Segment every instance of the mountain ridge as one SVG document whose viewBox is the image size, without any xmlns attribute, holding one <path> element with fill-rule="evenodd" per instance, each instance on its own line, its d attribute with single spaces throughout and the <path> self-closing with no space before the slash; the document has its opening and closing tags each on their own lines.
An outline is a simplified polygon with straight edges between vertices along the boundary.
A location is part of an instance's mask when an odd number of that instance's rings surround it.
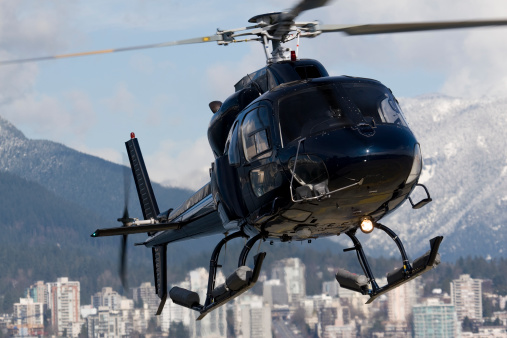
<svg viewBox="0 0 507 338">
<path fill-rule="evenodd" d="M 507 125 L 507 98 L 462 99 L 432 94 L 413 98 L 401 99 L 401 106 L 407 116 L 409 123 L 421 146 L 424 165 L 420 181 L 427 186 L 433 199 L 431 203 L 419 210 L 412 210 L 409 203 L 405 203 L 401 208 L 381 221 L 391 227 L 403 240 L 409 251 L 420 254 L 429 248 L 427 240 L 437 235 L 443 235 L 444 239 L 440 250 L 445 260 L 454 260 L 461 256 L 476 255 L 486 257 L 506 257 L 503 244 L 507 238 L 507 150 L 502 136 Z M 396 251 L 391 248 L 391 241 L 378 233 L 372 233 L 371 240 L 377 241 L 377 246 L 381 246 L 384 253 L 396 255 Z"/>
<path fill-rule="evenodd" d="M 507 253 L 501 243 L 507 239 L 507 207 L 507 151 L 502 136 L 507 126 L 505 115 L 507 108 L 507 98 L 462 99 L 436 94 L 430 94 L 413 98 L 400 99 L 402 108 L 421 146 L 424 162 L 424 166 L 420 181 L 427 186 L 433 199 L 432 203 L 419 210 L 412 210 L 407 202 L 392 214 L 383 219 L 382 223 L 392 228 L 402 239 L 410 255 L 416 257 L 428 249 L 428 240 L 437 235 L 445 235 L 441 249 L 444 259 L 453 260 L 460 256 L 475 255 L 497 257 L 505 257 Z M 116 219 L 122 210 L 123 200 L 122 166 L 88 155 L 79 153 L 62 145 L 47 141 L 29 140 L 11 124 L 0 118 L 0 170 L 7 170 L 25 179 L 38 182 L 51 191 L 64 191 L 60 195 L 80 205 L 93 202 L 90 209 L 99 210 L 101 215 L 110 220 Z M 376 256 L 387 255 L 397 255 L 397 250 L 387 235 L 375 230 L 371 235 L 360 235 L 369 254 Z M 175 199 L 182 200 L 192 192 L 177 188 L 170 200 L 159 205 L 176 206 Z M 83 182 L 63 182 L 54 177 L 73 177 L 69 168 L 79 168 Z M 109 184 L 107 197 L 101 197 L 87 181 L 103 187 Z M 164 201 L 164 187 L 154 183 L 155 194 L 160 201 Z M 140 215 L 138 203 L 132 198 L 129 207 Z M 347 247 L 350 243 L 339 236 L 338 241 Z M 413 195 L 414 200 L 421 194 L 416 191 Z"/>
</svg>

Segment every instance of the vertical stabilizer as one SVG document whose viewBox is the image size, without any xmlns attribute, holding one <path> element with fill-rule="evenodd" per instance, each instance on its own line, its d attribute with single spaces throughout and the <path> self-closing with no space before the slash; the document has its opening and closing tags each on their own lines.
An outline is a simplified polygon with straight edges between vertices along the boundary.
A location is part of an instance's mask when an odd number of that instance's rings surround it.
<svg viewBox="0 0 507 338">
<path fill-rule="evenodd" d="M 161 302 L 157 311 L 156 315 L 160 315 L 164 307 L 166 301 L 167 295 L 167 265 L 166 261 L 167 253 L 167 245 L 162 245 L 160 246 L 154 246 L 152 249 L 153 262 L 156 293 L 161 300 Z"/>
<path fill-rule="evenodd" d="M 140 203 L 144 219 L 156 218 L 159 214 L 159 210 L 153 191 L 151 184 L 144 162 L 139 145 L 138 141 L 133 132 L 129 141 L 125 142 L 128 155 Z"/>
</svg>

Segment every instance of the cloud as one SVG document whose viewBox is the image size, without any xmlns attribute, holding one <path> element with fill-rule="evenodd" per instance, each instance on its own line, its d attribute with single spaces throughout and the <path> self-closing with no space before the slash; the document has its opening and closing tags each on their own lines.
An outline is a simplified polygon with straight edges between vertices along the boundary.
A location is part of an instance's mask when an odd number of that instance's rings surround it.
<svg viewBox="0 0 507 338">
<path fill-rule="evenodd" d="M 126 83 L 119 83 L 114 90 L 112 96 L 103 100 L 103 102 L 108 108 L 111 112 L 123 114 L 133 116 L 138 109 L 138 104 L 135 96 L 127 87 Z"/>
<path fill-rule="evenodd" d="M 38 73 L 38 65 L 31 63 L 33 64 L 23 64 L 11 65 L 3 67 L 0 67 L 0 91 L 0 106 L 12 102 L 12 101 L 21 99 L 31 92 L 36 80 Z M 3 59 L 7 59 L 7 55 L 11 55 L 0 51 L 0 57 Z"/>
<path fill-rule="evenodd" d="M 265 64 L 265 56 L 260 43 L 248 44 L 247 52 L 242 58 L 235 62 L 221 63 L 217 63 L 209 66 L 206 72 L 206 78 L 205 82 L 210 88 L 211 94 L 219 100 L 222 101 L 233 93 L 234 89 L 233 85 L 246 75 L 264 66 Z"/>
<path fill-rule="evenodd" d="M 410 86 L 414 87 L 423 80 L 420 75 L 440 80 L 441 88 L 435 87 L 433 83 L 434 90 L 450 95 L 461 96 L 481 96 L 487 94 L 500 94 L 505 91 L 507 68 L 504 61 L 507 57 L 507 47 L 499 42 L 504 40 L 507 27 L 500 28 L 481 28 L 366 36 L 348 36 L 338 33 L 324 34 L 316 39 L 303 41 L 301 49 L 305 56 L 312 52 L 332 71 L 340 73 L 350 73 L 349 69 L 364 69 L 369 71 L 360 75 L 374 77 L 380 74 L 393 78 L 399 77 L 412 78 Z M 348 24 L 435 21 L 449 20 L 453 21 L 498 18 L 498 13 L 507 13 L 507 2 L 499 0 L 487 0 L 479 2 L 471 0 L 460 1 L 460 3 L 431 0 L 396 1 L 359 0 L 357 1 L 337 1 L 331 6 L 303 14 L 303 16 L 317 14 L 323 23 Z"/>
<path fill-rule="evenodd" d="M 464 42 L 464 52 L 462 57 L 456 60 L 451 66 L 452 72 L 447 78 L 442 88 L 443 92 L 449 95 L 470 97 L 471 96 L 490 95 L 495 96 L 504 95 L 507 91 L 507 65 L 506 61 L 507 51 L 507 45 L 498 42 L 504 40 L 507 33 L 507 29 L 491 29 L 486 32 L 473 32 L 469 34 Z"/>
<path fill-rule="evenodd" d="M 187 188 L 197 190 L 205 184 L 209 182 L 209 169 L 211 164 L 214 160 L 207 138 L 202 137 L 190 142 L 184 141 L 168 140 L 162 141 L 157 150 L 150 155 L 144 157 L 151 179 L 169 186 Z"/>
<path fill-rule="evenodd" d="M 2 105 L 2 115 L 15 125 L 31 138 L 35 138 L 50 139 L 59 142 L 66 143 L 65 140 L 74 139 L 75 141 L 82 140 L 87 132 L 94 126 L 96 117 L 90 99 L 86 93 L 74 90 L 64 93 L 61 100 L 51 96 L 34 92 L 30 92 L 18 98 L 13 99 Z"/>
<path fill-rule="evenodd" d="M 0 1 L 0 41 L 2 41 L 1 50 L 6 51 L 17 58 L 28 57 L 35 55 L 48 54 L 52 54 L 56 51 L 62 51 L 67 45 L 67 41 L 75 41 L 80 35 L 73 29 L 72 22 L 69 18 L 74 13 L 73 6 L 70 2 L 62 0 L 52 1 L 51 2 L 18 0 L 19 1 Z"/>
<path fill-rule="evenodd" d="M 108 159 L 118 158 L 116 152 L 84 140 L 87 134 L 101 135 L 101 142 L 111 144 L 125 130 L 148 130 L 152 139 L 166 139 L 155 151 L 156 155 L 146 152 L 160 169 L 157 180 L 170 182 L 175 185 L 197 187 L 208 179 L 207 172 L 212 155 L 205 138 L 199 138 L 205 131 L 205 125 L 209 118 L 206 102 L 217 99 L 223 101 L 234 91 L 232 85 L 248 73 L 265 66 L 265 59 L 261 43 L 239 43 L 228 47 L 211 46 L 207 49 L 185 47 L 155 54 L 121 53 L 105 57 L 100 62 L 66 63 L 25 64 L 0 67 L 0 112 L 25 132 L 28 137 L 53 139 Z M 170 40 L 214 33 L 216 26 L 224 29 L 244 26 L 251 16 L 291 8 L 298 0 L 263 0 L 252 3 L 234 1 L 220 2 L 200 0 L 184 2 L 153 0 L 72 1 L 58 0 L 47 2 L 27 0 L 0 1 L 0 59 L 57 54 L 68 51 L 81 51 L 75 46 L 91 41 L 96 49 L 129 45 L 158 42 L 159 38 Z M 507 27 L 469 30 L 358 37 L 348 37 L 335 33 L 301 41 L 300 56 L 314 58 L 322 62 L 332 74 L 353 74 L 359 69 L 359 75 L 374 77 L 386 82 L 403 75 L 402 87 L 420 87 L 420 73 L 432 75 L 438 79 L 429 88 L 456 96 L 504 94 L 507 87 L 507 44 L 502 44 Z M 507 3 L 502 0 L 464 0 L 459 3 L 433 0 L 337 0 L 324 8 L 308 11 L 298 17 L 301 21 L 318 19 L 330 24 L 451 20 L 498 17 L 498 13 L 507 13 Z M 62 83 L 73 83 L 76 89 L 63 87 Z M 104 74 L 102 79 L 91 74 Z M 195 159 L 193 153 L 206 160 Z M 125 37 L 121 42 L 116 38 Z"/>
</svg>

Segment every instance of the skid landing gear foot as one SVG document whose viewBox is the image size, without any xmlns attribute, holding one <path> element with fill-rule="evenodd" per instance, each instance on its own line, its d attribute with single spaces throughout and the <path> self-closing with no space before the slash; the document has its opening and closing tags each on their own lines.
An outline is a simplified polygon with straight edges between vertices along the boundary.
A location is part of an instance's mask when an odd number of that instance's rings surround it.
<svg viewBox="0 0 507 338">
<path fill-rule="evenodd" d="M 389 228 L 381 224 L 376 224 L 375 226 L 389 235 L 396 243 L 402 257 L 402 266 L 387 274 L 388 284 L 380 288 L 376 282 L 364 252 L 361 244 L 355 235 L 355 230 L 346 233 L 353 242 L 354 246 L 352 248 L 344 249 L 344 251 L 350 251 L 355 250 L 357 254 L 359 262 L 365 275 L 358 275 L 339 268 L 335 276 L 341 287 L 370 296 L 367 305 L 381 295 L 405 283 L 430 270 L 440 263 L 440 255 L 438 251 L 440 244 L 443 240 L 443 236 L 438 236 L 430 240 L 430 250 L 417 259 L 410 263 L 402 243 L 398 236 Z"/>
<path fill-rule="evenodd" d="M 200 303 L 199 295 L 195 292 L 177 287 L 173 287 L 168 294 L 175 303 L 194 310 L 198 311 L 200 314 L 197 320 L 201 320 L 210 312 L 252 288 L 258 280 L 263 261 L 266 255 L 266 252 L 261 252 L 254 257 L 254 268 L 252 269 L 246 265 L 247 257 L 253 245 L 262 238 L 261 233 L 253 237 L 245 244 L 238 261 L 238 267 L 232 274 L 227 277 L 225 282 L 215 287 L 217 269 L 221 267 L 218 263 L 219 254 L 224 244 L 232 239 L 240 237 L 248 237 L 242 232 L 238 232 L 224 238 L 218 243 L 213 252 L 210 262 L 210 266 L 207 296 L 203 306 Z"/>
</svg>

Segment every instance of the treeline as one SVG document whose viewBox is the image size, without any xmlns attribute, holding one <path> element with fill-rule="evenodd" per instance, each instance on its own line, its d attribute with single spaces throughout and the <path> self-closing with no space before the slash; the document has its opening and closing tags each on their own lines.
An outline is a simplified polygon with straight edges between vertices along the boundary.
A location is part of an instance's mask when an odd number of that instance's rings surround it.
<svg viewBox="0 0 507 338">
<path fill-rule="evenodd" d="M 60 246 L 54 245 L 40 245 L 29 248 L 20 242 L 0 245 L 0 313 L 12 313 L 12 304 L 19 301 L 28 286 L 39 280 L 47 282 L 55 281 L 59 277 L 68 277 L 81 283 L 81 304 L 89 304 L 90 296 L 107 286 L 111 286 L 122 293 L 122 288 L 118 272 L 119 255 L 116 251 L 120 244 L 103 251 L 99 249 L 95 252 L 72 248 L 70 244 Z M 323 281 L 334 281 L 334 274 L 339 267 L 357 273 L 363 273 L 354 252 L 343 252 L 340 245 L 327 240 L 320 239 L 311 244 L 295 242 L 291 243 L 275 243 L 263 242 L 253 247 L 246 263 L 252 265 L 254 255 L 259 251 L 268 252 L 263 267 L 263 271 L 269 279 L 273 263 L 278 260 L 293 257 L 299 257 L 306 266 L 306 290 L 308 295 L 321 294 Z M 432 289 L 439 288 L 446 292 L 450 292 L 450 282 L 463 274 L 468 274 L 472 277 L 487 280 L 483 288 L 488 291 L 507 296 L 507 258 L 489 260 L 479 257 L 459 258 L 455 263 L 443 262 L 435 269 L 422 276 L 425 286 L 425 296 L 431 295 Z M 176 243 L 168 246 L 168 278 L 169 284 L 180 282 L 186 278 L 188 271 L 201 267 L 208 269 L 211 250 L 194 245 L 193 240 L 181 243 Z M 149 250 L 143 247 L 129 247 L 129 256 L 128 279 L 129 287 L 137 287 L 143 282 L 149 281 L 153 283 L 152 263 Z M 244 244 L 243 239 L 237 239 L 235 243 L 229 243 L 227 248 L 223 250 L 219 260 L 225 275 L 230 274 L 237 266 L 239 254 Z M 372 269 L 377 278 L 381 278 L 389 271 L 401 264 L 400 259 L 388 258 L 369 258 Z M 260 282 L 253 292 L 262 293 Z M 210 236 L 210 244 L 214 244 L 217 238 Z"/>
<path fill-rule="evenodd" d="M 483 279 L 486 283 L 483 283 L 483 291 L 494 293 L 504 296 L 507 295 L 507 259 L 503 258 L 490 259 L 486 259 L 482 257 L 469 257 L 465 258 L 461 257 L 454 263 L 442 263 L 434 270 L 422 276 L 425 283 L 425 294 L 430 294 L 434 288 L 440 288 L 445 292 L 450 292 L 450 283 L 453 279 L 457 279 L 462 274 L 468 274 L 473 278 Z"/>
</svg>

